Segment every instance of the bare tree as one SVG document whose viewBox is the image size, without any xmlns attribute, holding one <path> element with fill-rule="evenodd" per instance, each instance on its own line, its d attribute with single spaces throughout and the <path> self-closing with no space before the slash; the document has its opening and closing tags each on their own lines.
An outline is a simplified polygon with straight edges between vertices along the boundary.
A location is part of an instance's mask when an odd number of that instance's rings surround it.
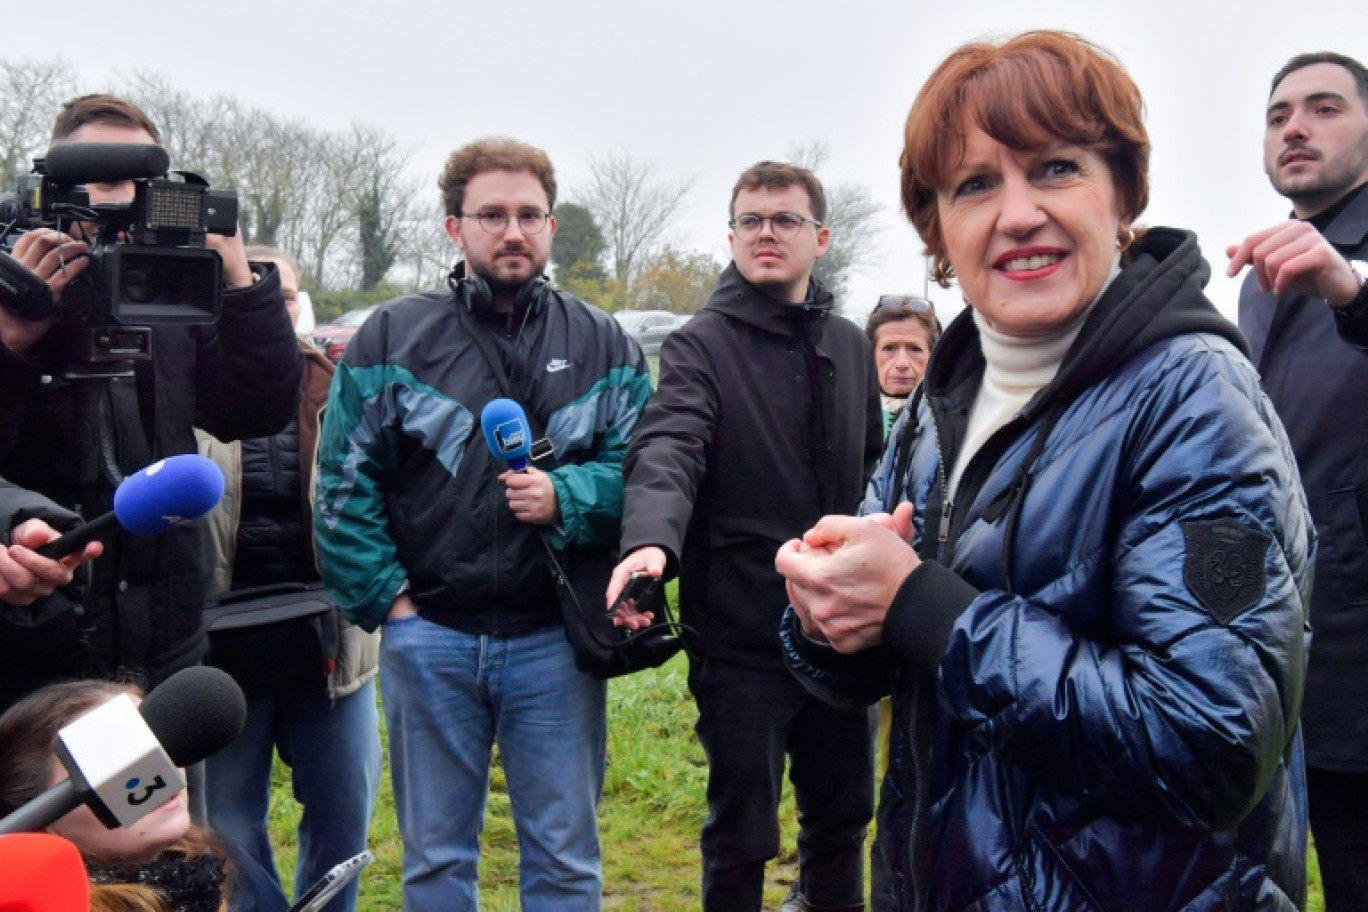
<svg viewBox="0 0 1368 912">
<path fill-rule="evenodd" d="M 235 123 L 248 115 L 241 103 L 231 97 L 219 95 L 208 98 L 198 98 L 174 86 L 165 76 L 147 71 L 135 71 L 119 93 L 139 106 L 156 125 L 174 167 L 193 171 L 210 178 L 213 183 L 228 183 L 235 175 L 234 161 L 241 150 L 225 140 Z"/>
<path fill-rule="evenodd" d="M 692 186 L 692 180 L 667 180 L 657 176 L 655 164 L 639 161 L 624 151 L 589 159 L 590 181 L 577 196 L 577 201 L 590 210 L 604 236 L 618 286 L 624 290 L 629 288 L 639 266 L 661 245 L 687 194 Z"/>
<path fill-rule="evenodd" d="M 823 186 L 827 199 L 827 215 L 824 223 L 830 228 L 830 244 L 826 254 L 814 266 L 813 275 L 833 293 L 840 304 L 847 297 L 850 278 L 878 257 L 880 228 L 876 219 L 883 208 L 874 198 L 869 188 L 861 184 L 847 182 Z M 822 140 L 810 140 L 792 145 L 788 152 L 789 160 L 818 174 L 829 156 L 829 150 Z"/>
<path fill-rule="evenodd" d="M 401 276 L 400 283 L 412 291 L 444 286 L 445 278 L 457 258 L 457 250 L 444 228 L 445 208 L 437 198 L 436 190 L 427 190 L 427 183 L 415 183 L 410 185 L 405 205 L 396 229 L 400 247 L 397 266 Z"/>
<path fill-rule="evenodd" d="M 326 266 L 329 252 L 345 225 L 346 204 L 339 205 L 334 194 L 341 162 L 337 138 L 307 126 L 290 124 L 264 110 L 249 108 L 228 97 L 199 98 L 179 89 L 159 74 L 136 71 L 122 91 L 156 122 L 174 165 L 200 173 L 214 185 L 238 191 L 241 228 L 249 241 L 283 247 L 294 255 L 301 268 L 300 282 L 314 289 L 326 289 L 332 276 Z M 344 187 L 351 176 L 350 171 L 341 178 Z M 319 204 L 319 198 L 328 198 L 329 204 Z"/>
<path fill-rule="evenodd" d="M 354 262 L 347 262 L 347 252 L 334 248 L 352 223 L 351 190 L 361 175 L 359 157 L 355 151 L 335 146 L 336 138 L 320 136 L 323 146 L 315 148 L 314 166 L 309 173 L 308 190 L 300 207 L 298 220 L 300 243 L 314 286 L 321 289 L 340 287 L 348 283 L 339 273 L 349 272 Z"/>
<path fill-rule="evenodd" d="M 47 60 L 0 60 L 0 189 L 12 189 L 17 177 L 30 171 L 30 159 L 46 150 L 49 144 L 51 125 L 61 103 L 75 94 L 75 80 L 69 65 L 61 58 Z"/>
<path fill-rule="evenodd" d="M 830 157 L 830 150 L 825 140 L 812 138 L 804 141 L 796 141 L 790 144 L 786 153 L 790 163 L 814 172 L 819 173 Z"/>
<path fill-rule="evenodd" d="M 813 275 L 830 289 L 840 303 L 847 299 L 850 279 L 878 258 L 880 228 L 876 219 L 883 208 L 873 197 L 869 189 L 861 184 L 843 183 L 829 188 L 827 223 L 831 229 L 831 242 L 825 255 L 814 266 Z"/>
<path fill-rule="evenodd" d="M 412 183 L 404 174 L 409 154 L 400 149 L 395 138 L 376 128 L 354 124 L 346 141 L 358 152 L 359 177 L 349 189 L 349 202 L 354 219 L 356 259 L 360 272 L 358 283 L 361 291 L 369 291 L 384 282 L 399 253 L 400 244 L 398 233 L 407 209 L 405 198 L 411 191 Z"/>
<path fill-rule="evenodd" d="M 304 126 L 285 122 L 264 112 L 254 110 L 234 124 L 232 132 L 223 139 L 240 149 L 234 162 L 236 172 L 232 178 L 240 197 L 240 216 L 245 236 L 253 243 L 281 247 L 288 227 L 299 219 L 309 187 L 315 182 L 309 177 L 315 169 L 310 154 L 326 142 L 316 131 Z"/>
<path fill-rule="evenodd" d="M 394 221 L 378 175 L 372 175 L 369 184 L 362 189 L 354 204 L 361 273 L 358 287 L 362 291 L 371 291 L 383 282 L 397 258 L 398 245 Z"/>
</svg>

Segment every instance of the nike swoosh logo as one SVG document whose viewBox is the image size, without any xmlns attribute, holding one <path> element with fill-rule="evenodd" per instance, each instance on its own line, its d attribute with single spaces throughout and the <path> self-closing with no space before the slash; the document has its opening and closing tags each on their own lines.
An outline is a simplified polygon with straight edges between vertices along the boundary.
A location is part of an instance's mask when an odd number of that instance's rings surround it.
<svg viewBox="0 0 1368 912">
<path fill-rule="evenodd" d="M 548 373 L 555 373 L 566 369 L 571 366 L 569 361 L 564 359 L 551 359 L 545 368 Z"/>
</svg>

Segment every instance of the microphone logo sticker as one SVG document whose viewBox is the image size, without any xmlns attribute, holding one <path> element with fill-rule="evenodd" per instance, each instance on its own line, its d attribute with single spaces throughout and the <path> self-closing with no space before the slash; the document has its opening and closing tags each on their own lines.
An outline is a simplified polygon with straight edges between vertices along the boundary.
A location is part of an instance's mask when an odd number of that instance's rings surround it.
<svg viewBox="0 0 1368 912">
<path fill-rule="evenodd" d="M 494 426 L 494 438 L 499 448 L 501 453 L 513 452 L 526 445 L 526 426 L 520 418 L 515 418 Z"/>
<path fill-rule="evenodd" d="M 135 790 L 142 784 L 140 778 L 136 776 L 128 780 L 125 784 L 125 788 L 129 790 L 127 797 L 128 804 L 132 806 L 139 806 L 149 801 L 156 792 L 168 786 L 161 775 L 157 775 L 151 784 L 144 786 L 140 795 Z"/>
</svg>

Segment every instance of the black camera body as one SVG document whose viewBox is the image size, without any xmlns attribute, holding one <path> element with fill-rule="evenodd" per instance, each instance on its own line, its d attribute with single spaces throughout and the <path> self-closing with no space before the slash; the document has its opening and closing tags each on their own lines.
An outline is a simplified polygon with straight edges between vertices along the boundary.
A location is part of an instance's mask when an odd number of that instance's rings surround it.
<svg viewBox="0 0 1368 912">
<path fill-rule="evenodd" d="M 230 236 L 237 231 L 238 201 L 233 190 L 212 190 L 204 179 L 184 171 L 167 175 L 168 158 L 162 146 L 131 144 L 72 144 L 55 146 L 43 157 L 34 160 L 33 172 L 18 179 L 15 195 L 0 197 L 0 216 L 6 249 L 24 231 L 44 227 L 72 234 L 74 223 L 80 223 L 89 243 L 89 266 L 66 288 L 60 301 L 54 301 L 46 283 L 4 253 L 0 253 L 0 305 L 24 319 L 54 319 L 76 325 L 79 331 L 73 358 L 84 362 L 150 358 L 150 326 L 161 324 L 208 324 L 216 321 L 221 310 L 222 262 L 217 252 L 204 245 L 208 233 Z M 91 204 L 86 184 L 127 181 L 135 186 L 132 201 Z"/>
</svg>

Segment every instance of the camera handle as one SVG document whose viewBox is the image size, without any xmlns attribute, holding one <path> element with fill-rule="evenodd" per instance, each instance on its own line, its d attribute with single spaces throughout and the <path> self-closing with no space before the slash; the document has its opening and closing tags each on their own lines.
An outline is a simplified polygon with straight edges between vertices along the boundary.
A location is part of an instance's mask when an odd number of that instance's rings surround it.
<svg viewBox="0 0 1368 912">
<path fill-rule="evenodd" d="M 48 319 L 56 316 L 56 306 L 47 283 L 17 261 L 7 252 L 0 250 L 0 305 L 15 315 L 28 320 Z"/>
</svg>

